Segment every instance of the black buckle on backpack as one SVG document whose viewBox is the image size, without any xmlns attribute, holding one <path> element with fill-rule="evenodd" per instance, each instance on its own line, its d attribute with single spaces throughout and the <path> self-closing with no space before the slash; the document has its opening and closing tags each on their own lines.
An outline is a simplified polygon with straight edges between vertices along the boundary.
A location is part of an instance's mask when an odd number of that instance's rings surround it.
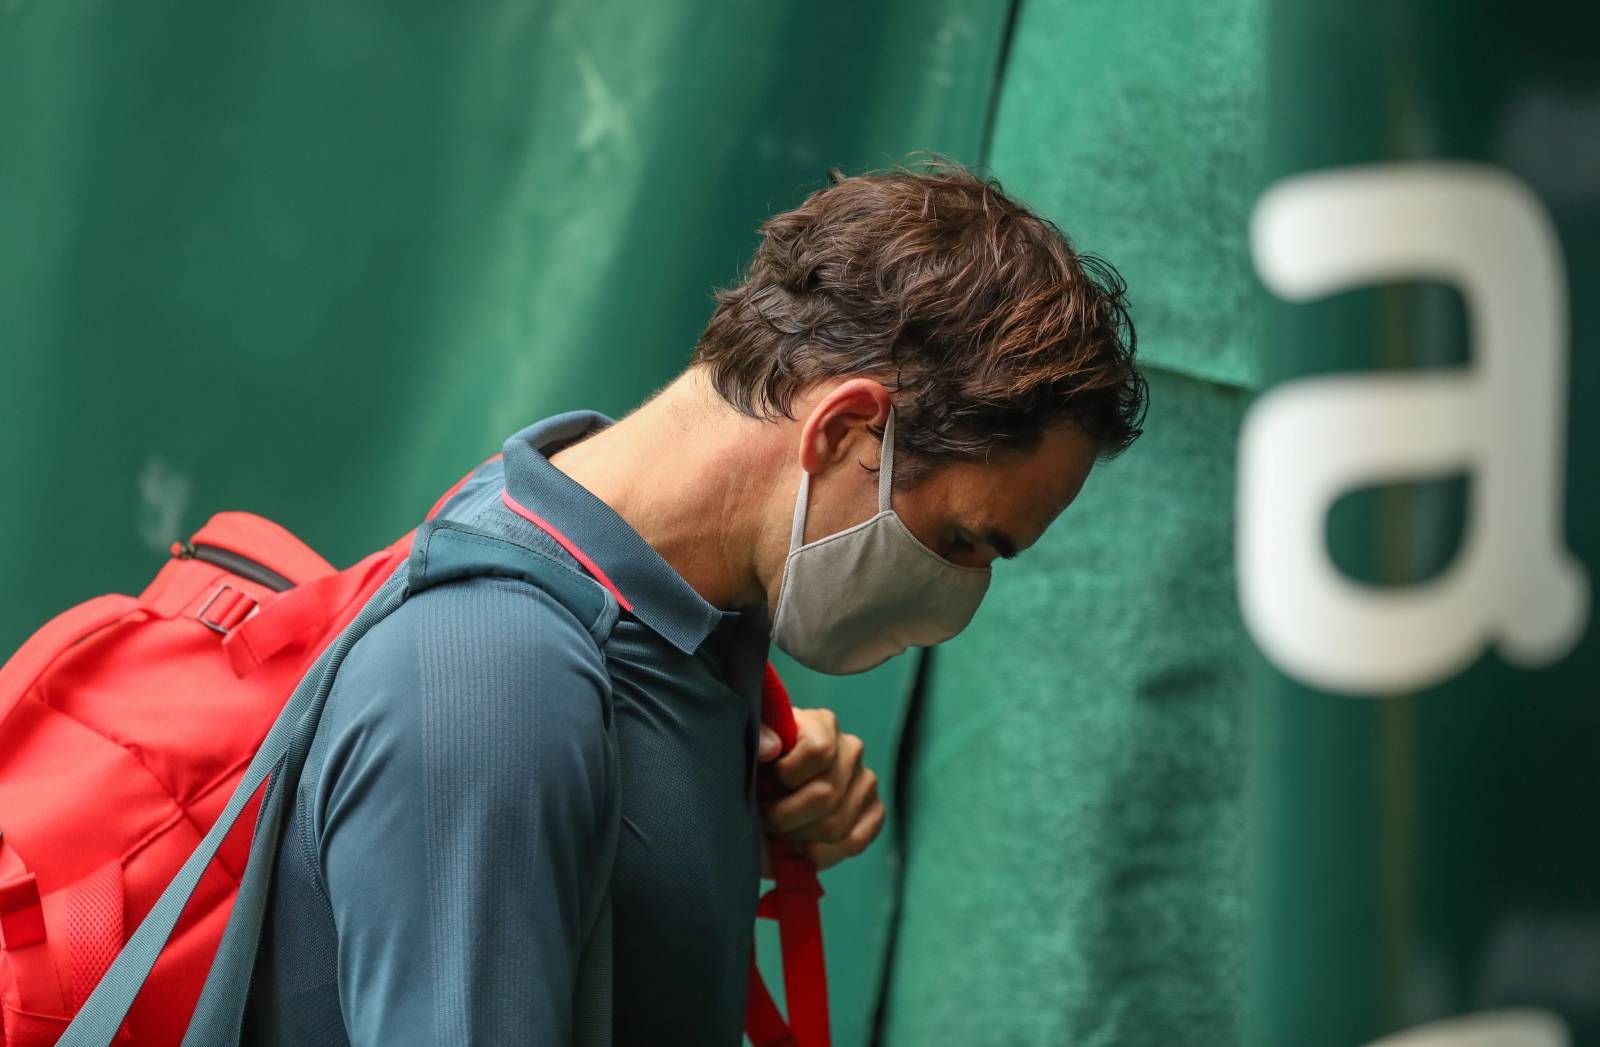
<svg viewBox="0 0 1600 1047">
<path fill-rule="evenodd" d="M 258 609 L 258 602 L 248 594 L 227 584 L 221 584 L 211 595 L 196 613 L 197 620 L 204 626 L 225 637 Z"/>
</svg>

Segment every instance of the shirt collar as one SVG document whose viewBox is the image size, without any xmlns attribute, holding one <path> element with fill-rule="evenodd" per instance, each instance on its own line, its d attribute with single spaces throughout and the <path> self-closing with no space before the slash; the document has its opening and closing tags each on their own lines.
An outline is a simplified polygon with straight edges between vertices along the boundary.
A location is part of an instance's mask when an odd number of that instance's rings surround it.
<svg viewBox="0 0 1600 1047">
<path fill-rule="evenodd" d="M 540 518 L 532 521 L 548 530 L 598 577 L 640 621 L 685 653 L 694 653 L 719 624 L 736 613 L 721 611 L 703 598 L 613 509 L 549 462 L 546 451 L 614 423 L 595 411 L 574 411 L 538 421 L 510 437 L 503 446 L 506 494 L 517 507 Z"/>
</svg>

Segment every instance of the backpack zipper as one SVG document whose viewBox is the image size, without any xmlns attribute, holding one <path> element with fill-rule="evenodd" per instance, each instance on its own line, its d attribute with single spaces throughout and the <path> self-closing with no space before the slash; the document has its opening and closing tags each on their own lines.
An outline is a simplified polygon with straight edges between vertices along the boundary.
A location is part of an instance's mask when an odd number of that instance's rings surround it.
<svg viewBox="0 0 1600 1047">
<path fill-rule="evenodd" d="M 219 566 L 240 577 L 257 583 L 277 592 L 285 591 L 294 587 L 294 583 L 263 564 L 226 549 L 208 544 L 196 544 L 186 541 L 181 543 L 175 553 L 178 559 L 193 559 Z"/>
</svg>

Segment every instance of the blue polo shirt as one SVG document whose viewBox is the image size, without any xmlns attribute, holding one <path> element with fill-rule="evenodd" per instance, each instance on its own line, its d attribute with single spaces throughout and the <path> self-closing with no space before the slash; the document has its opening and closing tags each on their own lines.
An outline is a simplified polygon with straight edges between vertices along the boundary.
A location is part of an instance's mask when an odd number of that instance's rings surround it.
<svg viewBox="0 0 1600 1047">
<path fill-rule="evenodd" d="M 355 643 L 338 672 L 300 782 L 279 853 L 247 1022 L 247 1041 L 298 1047 L 337 1045 L 567 1044 L 573 1041 L 580 966 L 610 923 L 612 1036 L 616 1044 L 739 1044 L 759 873 L 754 777 L 761 676 L 769 645 L 765 607 L 723 612 L 706 602 L 620 516 L 546 460 L 554 450 L 610 423 L 598 414 L 577 411 L 538 422 L 505 441 L 503 458 L 480 469 L 441 515 L 537 548 L 605 581 L 626 608 L 600 650 L 579 620 L 543 591 L 520 580 L 479 577 L 420 592 Z M 608 885 L 611 911 L 600 919 Z"/>
</svg>

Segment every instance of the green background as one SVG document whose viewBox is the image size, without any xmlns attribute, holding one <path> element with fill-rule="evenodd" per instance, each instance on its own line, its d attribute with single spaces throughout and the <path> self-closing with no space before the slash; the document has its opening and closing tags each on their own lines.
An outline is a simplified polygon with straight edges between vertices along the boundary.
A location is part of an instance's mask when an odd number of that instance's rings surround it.
<svg viewBox="0 0 1600 1047">
<path fill-rule="evenodd" d="M 1402 284 L 1294 306 L 1270 301 L 1253 274 L 1246 231 L 1260 189 L 1284 175 L 1347 164 L 1431 158 L 1487 160 L 1524 178 L 1553 211 L 1572 283 L 1572 390 L 1600 388 L 1594 284 L 1600 273 L 1600 90 L 1588 7 L 1364 0 L 724 2 L 201 3 L 15 0 L 0 5 L 0 406 L 1 652 L 61 607 L 106 590 L 138 591 L 175 540 L 219 509 L 246 508 L 278 519 L 342 564 L 407 530 L 438 491 L 530 419 L 582 405 L 619 415 L 679 370 L 711 310 L 711 289 L 734 281 L 762 219 L 819 187 L 830 165 L 860 171 L 923 148 L 990 165 L 1003 183 L 1128 277 L 1153 395 L 1147 437 L 1106 468 L 1035 551 L 1002 570 L 972 629 L 916 666 L 908 657 L 863 677 L 831 681 L 779 661 L 801 703 L 830 705 L 862 736 L 893 800 L 891 829 L 869 854 L 824 876 L 836 1043 L 912 1045 L 1355 1045 L 1426 1019 L 1514 1002 L 1547 1005 L 1600 1044 L 1600 852 L 1588 823 L 1600 791 L 1595 638 L 1548 671 L 1514 672 L 1492 656 L 1429 693 L 1371 703 L 1312 692 L 1281 677 L 1255 653 L 1239 616 L 1232 559 L 1235 439 L 1255 391 L 1306 374 L 1463 363 L 1465 318 L 1452 291 Z M 1397 585 L 1436 573 L 1459 541 L 1465 479 L 1361 491 L 1336 505 L 1328 526 L 1336 560 L 1354 576 Z M 1575 395 L 1569 443 L 1568 540 L 1582 560 L 1600 564 L 1599 425 Z"/>
<path fill-rule="evenodd" d="M 1260 800 L 1253 814 L 1257 874 L 1250 996 L 1252 1042 L 1342 1046 L 1445 1015 L 1511 1005 L 1545 1007 L 1564 1017 L 1578 1044 L 1600 1043 L 1600 844 L 1590 826 L 1600 794 L 1600 721 L 1595 708 L 1600 649 L 1592 619 L 1577 651 L 1540 671 L 1517 670 L 1489 652 L 1453 680 L 1414 694 L 1371 701 L 1319 693 L 1265 671 L 1255 697 Z M 1600 111 L 1594 104 L 1600 75 L 1589 46 L 1600 26 L 1594 5 L 1552 2 L 1520 15 L 1507 5 L 1483 2 L 1394 4 L 1361 0 L 1276 7 L 1270 33 L 1269 178 L 1346 165 L 1434 159 L 1491 163 L 1524 181 L 1551 212 L 1564 256 L 1571 313 L 1565 540 L 1592 575 L 1600 559 L 1600 422 L 1582 394 L 1600 386 Z M 1274 382 L 1310 375 L 1455 366 L 1467 360 L 1466 318 L 1456 291 L 1420 281 L 1346 292 L 1305 304 L 1269 304 L 1265 322 L 1266 374 Z M 1459 546 L 1468 478 L 1460 476 L 1369 490 L 1345 498 L 1330 515 L 1330 542 L 1337 561 L 1357 577 L 1378 584 L 1408 584 L 1438 573 Z"/>
</svg>

